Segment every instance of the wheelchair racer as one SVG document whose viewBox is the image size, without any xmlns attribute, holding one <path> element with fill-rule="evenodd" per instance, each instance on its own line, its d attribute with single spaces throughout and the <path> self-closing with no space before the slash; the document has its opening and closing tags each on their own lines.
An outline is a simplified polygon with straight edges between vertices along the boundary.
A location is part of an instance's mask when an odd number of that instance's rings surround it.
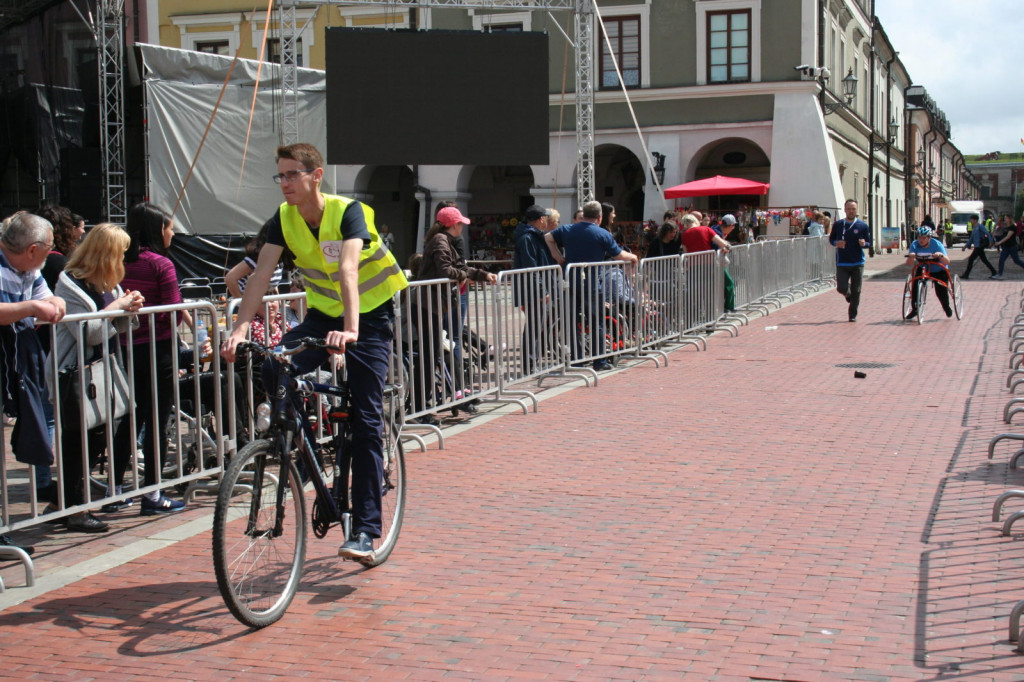
<svg viewBox="0 0 1024 682">
<path fill-rule="evenodd" d="M 906 262 L 912 269 L 912 276 L 916 278 L 922 276 L 927 272 L 929 277 L 937 281 L 933 281 L 935 292 L 947 317 L 951 317 L 954 313 L 950 306 L 949 295 L 949 260 L 946 249 L 942 242 L 934 238 L 932 229 L 927 226 L 920 226 L 917 231 L 917 238 L 910 244 L 910 251 Z M 912 301 L 911 310 L 905 319 L 913 319 L 917 314 L 917 288 L 912 286 Z M 947 283 L 942 285 L 939 281 Z"/>
</svg>

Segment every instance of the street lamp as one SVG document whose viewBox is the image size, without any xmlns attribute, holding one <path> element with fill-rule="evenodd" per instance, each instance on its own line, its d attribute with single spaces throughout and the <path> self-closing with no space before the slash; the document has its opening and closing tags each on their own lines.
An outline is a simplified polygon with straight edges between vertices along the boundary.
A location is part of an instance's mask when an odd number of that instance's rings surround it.
<svg viewBox="0 0 1024 682">
<path fill-rule="evenodd" d="M 663 185 L 665 172 L 665 163 L 666 155 L 656 152 L 652 152 L 652 155 L 655 160 L 653 167 L 655 177 L 659 186 Z"/>
<path fill-rule="evenodd" d="M 888 137 L 887 141 L 872 142 L 871 146 L 873 151 L 880 151 L 894 144 L 899 134 L 899 123 L 893 118 L 888 126 Z"/>
<path fill-rule="evenodd" d="M 846 108 L 852 105 L 857 93 L 858 80 L 853 71 L 853 67 L 850 67 L 848 73 L 841 81 L 842 91 L 842 96 L 845 100 L 845 104 Z M 824 96 L 826 79 L 823 75 L 820 79 L 822 91 L 822 108 L 825 115 L 831 114 L 845 106 L 841 100 L 831 103 L 824 103 Z"/>
</svg>

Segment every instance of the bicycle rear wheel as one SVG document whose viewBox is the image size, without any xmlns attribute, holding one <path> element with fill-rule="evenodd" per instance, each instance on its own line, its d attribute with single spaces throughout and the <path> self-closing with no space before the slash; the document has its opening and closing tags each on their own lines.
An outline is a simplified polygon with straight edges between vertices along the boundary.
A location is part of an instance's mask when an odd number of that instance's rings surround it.
<svg viewBox="0 0 1024 682">
<path fill-rule="evenodd" d="M 958 320 L 962 319 L 964 308 L 963 292 L 961 280 L 958 274 L 952 274 L 950 285 L 950 296 L 955 316 Z"/>
<path fill-rule="evenodd" d="M 213 559 L 218 587 L 229 610 L 241 622 L 253 628 L 262 628 L 282 618 L 296 592 L 303 572 L 307 533 L 305 502 L 299 475 L 294 462 L 290 458 L 285 466 L 276 447 L 269 440 L 258 440 L 250 443 L 236 454 L 223 476 L 215 508 L 213 534 Z"/>
<path fill-rule="evenodd" d="M 923 323 L 927 292 L 927 280 L 922 278 L 917 280 L 914 285 L 916 288 L 916 295 L 917 313 L 916 320 L 919 325 Z"/>
</svg>

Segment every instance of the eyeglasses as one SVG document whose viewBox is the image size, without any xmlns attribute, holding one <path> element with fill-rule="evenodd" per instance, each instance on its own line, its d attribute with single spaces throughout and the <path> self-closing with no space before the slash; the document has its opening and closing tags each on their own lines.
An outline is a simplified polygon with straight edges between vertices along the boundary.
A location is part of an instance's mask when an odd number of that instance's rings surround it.
<svg viewBox="0 0 1024 682">
<path fill-rule="evenodd" d="M 282 180 L 286 180 L 290 183 L 296 181 L 302 173 L 309 173 L 314 171 L 316 169 L 302 169 L 300 170 L 293 170 L 278 174 L 273 175 L 272 178 L 276 184 L 281 184 Z"/>
<path fill-rule="evenodd" d="M 44 241 L 37 241 L 32 243 L 35 245 L 44 245 L 47 251 L 51 251 L 53 248 L 55 243 L 52 241 L 48 242 Z"/>
</svg>

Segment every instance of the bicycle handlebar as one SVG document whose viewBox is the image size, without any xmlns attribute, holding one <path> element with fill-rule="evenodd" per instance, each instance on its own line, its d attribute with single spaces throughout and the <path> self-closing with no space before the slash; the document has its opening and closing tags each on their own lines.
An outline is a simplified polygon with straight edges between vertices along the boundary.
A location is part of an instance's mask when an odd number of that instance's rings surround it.
<svg viewBox="0 0 1024 682">
<path fill-rule="evenodd" d="M 326 343 L 325 339 L 312 337 L 305 337 L 297 340 L 296 345 L 288 348 L 282 347 L 277 348 L 267 346 L 251 341 L 238 342 L 237 349 L 242 350 L 250 350 L 266 357 L 271 357 L 281 360 L 286 360 L 288 356 L 296 354 L 308 348 L 314 348 L 340 351 L 339 347 L 332 345 Z"/>
</svg>

